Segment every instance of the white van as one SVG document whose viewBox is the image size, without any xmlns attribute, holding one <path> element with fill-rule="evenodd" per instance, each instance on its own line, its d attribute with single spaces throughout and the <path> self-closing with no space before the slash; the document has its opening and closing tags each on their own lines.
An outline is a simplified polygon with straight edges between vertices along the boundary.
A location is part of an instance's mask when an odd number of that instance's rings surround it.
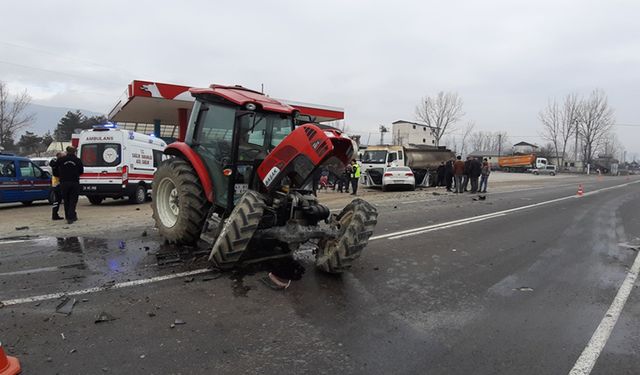
<svg viewBox="0 0 640 375">
<path fill-rule="evenodd" d="M 78 154 L 84 166 L 84 173 L 80 176 L 81 194 L 86 195 L 92 204 L 99 204 L 106 198 L 119 198 L 128 197 L 130 202 L 139 204 L 144 202 L 150 192 L 154 174 L 161 161 L 167 157 L 162 154 L 167 144 L 159 138 L 122 129 L 112 124 L 98 126 L 80 133 L 78 145 Z"/>
</svg>

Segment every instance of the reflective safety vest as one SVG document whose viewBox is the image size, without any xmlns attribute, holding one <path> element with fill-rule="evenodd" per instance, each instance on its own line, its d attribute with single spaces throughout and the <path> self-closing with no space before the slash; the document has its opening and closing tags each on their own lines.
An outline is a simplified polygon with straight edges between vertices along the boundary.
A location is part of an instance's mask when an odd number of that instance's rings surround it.
<svg viewBox="0 0 640 375">
<path fill-rule="evenodd" d="M 353 170 L 352 176 L 354 177 L 352 178 L 360 178 L 361 174 L 361 169 L 359 164 L 358 163 L 354 163 L 352 166 Z"/>
</svg>

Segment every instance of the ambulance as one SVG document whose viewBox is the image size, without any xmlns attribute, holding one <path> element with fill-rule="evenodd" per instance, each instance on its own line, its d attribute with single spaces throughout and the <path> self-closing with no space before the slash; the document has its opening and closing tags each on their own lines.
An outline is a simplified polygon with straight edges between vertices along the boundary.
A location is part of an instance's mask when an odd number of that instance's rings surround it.
<svg viewBox="0 0 640 375">
<path fill-rule="evenodd" d="M 163 159 L 167 157 L 163 154 L 166 144 L 162 139 L 128 130 L 118 128 L 116 124 L 95 125 L 93 129 L 82 131 L 78 138 L 78 155 L 84 166 L 84 173 L 80 176 L 81 194 L 85 195 L 92 204 L 98 205 L 106 198 L 120 199 L 127 197 L 131 203 L 143 204 L 151 192 L 154 173 Z"/>
</svg>

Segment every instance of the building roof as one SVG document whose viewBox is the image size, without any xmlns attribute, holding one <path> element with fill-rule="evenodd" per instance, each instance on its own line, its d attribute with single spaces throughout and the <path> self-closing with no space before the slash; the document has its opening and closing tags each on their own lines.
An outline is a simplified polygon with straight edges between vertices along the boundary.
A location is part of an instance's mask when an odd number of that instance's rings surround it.
<svg viewBox="0 0 640 375">
<path fill-rule="evenodd" d="M 410 121 L 402 120 L 399 120 L 392 122 L 392 126 L 393 125 L 401 123 L 405 123 L 424 127 L 433 128 L 433 127 L 423 123 L 414 122 Z"/>
<path fill-rule="evenodd" d="M 519 146 L 527 146 L 535 148 L 539 148 L 539 147 L 533 144 L 526 142 L 523 141 L 513 145 L 514 147 Z"/>
</svg>

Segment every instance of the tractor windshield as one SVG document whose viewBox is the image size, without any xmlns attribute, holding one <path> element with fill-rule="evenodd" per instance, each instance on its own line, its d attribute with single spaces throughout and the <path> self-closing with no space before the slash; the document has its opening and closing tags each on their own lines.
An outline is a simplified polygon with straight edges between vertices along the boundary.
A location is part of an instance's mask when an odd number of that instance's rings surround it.
<svg viewBox="0 0 640 375">
<path fill-rule="evenodd" d="M 248 187 L 254 166 L 254 161 L 262 159 L 292 131 L 293 124 L 291 116 L 268 112 L 260 112 L 248 113 L 235 106 L 216 103 L 202 102 L 199 107 L 193 145 L 205 162 L 213 183 L 215 203 L 226 208 L 229 202 L 230 184 L 233 183 L 234 201 L 241 196 Z M 238 137 L 238 147 L 236 156 L 233 151 L 234 135 Z M 236 168 L 236 173 L 225 176 L 224 169 Z"/>
</svg>

